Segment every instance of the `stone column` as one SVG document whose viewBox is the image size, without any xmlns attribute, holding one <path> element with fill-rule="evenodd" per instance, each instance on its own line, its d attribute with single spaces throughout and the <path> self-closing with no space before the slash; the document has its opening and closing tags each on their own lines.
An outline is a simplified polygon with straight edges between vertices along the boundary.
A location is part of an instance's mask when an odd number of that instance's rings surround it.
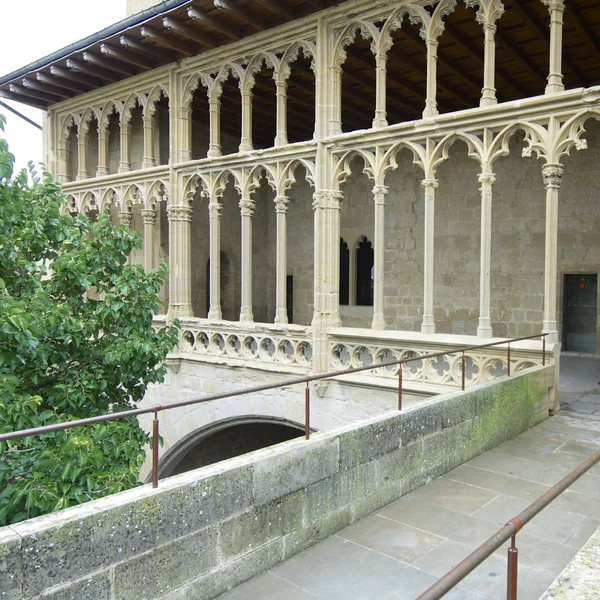
<svg viewBox="0 0 600 600">
<path fill-rule="evenodd" d="M 221 157 L 222 151 L 220 141 L 220 113 L 221 103 L 220 98 L 209 98 L 209 120 L 210 118 L 209 127 L 210 131 L 209 148 L 207 156 L 209 158 Z"/>
<path fill-rule="evenodd" d="M 249 151 L 253 149 L 252 131 L 252 99 L 253 95 L 251 90 L 245 90 L 241 88 L 241 140 L 239 148 L 239 152 Z"/>
<path fill-rule="evenodd" d="M 154 267 L 154 238 L 155 226 L 157 218 L 157 211 L 152 209 L 142 209 L 141 214 L 142 214 L 144 229 L 144 267 L 146 272 L 150 272 Z"/>
<path fill-rule="evenodd" d="M 58 179 L 60 183 L 65 183 L 69 181 L 68 176 L 68 160 L 67 139 L 60 139 L 58 146 Z"/>
<path fill-rule="evenodd" d="M 437 103 L 437 52 L 439 43 L 437 39 L 428 39 L 426 43 L 427 51 L 427 72 L 426 99 L 425 108 L 423 114 L 424 118 L 436 116 L 439 114 Z"/>
<path fill-rule="evenodd" d="M 424 230 L 424 306 L 423 319 L 421 329 L 421 333 L 431 334 L 435 333 L 435 326 L 433 312 L 434 239 L 435 191 L 439 186 L 438 179 L 423 179 L 422 184 L 425 191 Z"/>
<path fill-rule="evenodd" d="M 338 66 L 331 68 L 331 98 L 333 102 L 332 113 L 333 117 L 329 124 L 329 135 L 337 135 L 342 133 L 341 108 L 342 86 L 342 68 Z"/>
<path fill-rule="evenodd" d="M 496 181 L 495 174 L 491 172 L 482 172 L 479 176 L 479 182 L 481 185 L 481 228 L 480 251 L 480 313 L 477 331 L 478 337 L 483 338 L 489 338 L 493 336 L 491 321 L 491 245 L 492 211 L 492 194 L 493 186 Z"/>
<path fill-rule="evenodd" d="M 186 162 L 192 159 L 192 112 L 191 108 L 181 108 L 179 112 L 180 118 L 180 129 L 181 133 L 180 144 L 180 159 L 182 162 Z"/>
<path fill-rule="evenodd" d="M 484 27 L 484 83 L 480 102 L 480 106 L 489 106 L 498 104 L 495 85 L 496 51 L 495 35 L 497 28 L 496 24 L 492 22 L 485 22 Z"/>
<path fill-rule="evenodd" d="M 546 190 L 546 221 L 545 244 L 545 275 L 544 298 L 544 310 L 543 333 L 548 333 L 547 342 L 553 343 L 558 342 L 557 313 L 557 249 L 558 227 L 558 205 L 559 191 L 564 171 L 562 164 L 546 164 L 542 170 L 543 177 Z"/>
<path fill-rule="evenodd" d="M 288 144 L 287 129 L 287 81 L 276 81 L 277 105 L 277 125 L 275 142 L 275 146 L 279 146 Z"/>
<path fill-rule="evenodd" d="M 191 225 L 193 210 L 191 206 L 181 205 L 172 205 L 167 208 L 169 223 L 169 250 L 170 270 L 172 274 L 170 290 L 169 317 L 186 317 L 193 316 L 191 293 Z"/>
<path fill-rule="evenodd" d="M 549 68 L 548 83 L 545 91 L 546 95 L 564 91 L 565 87 L 563 83 L 562 64 L 563 30 L 563 20 L 565 8 L 564 0 L 542 0 L 544 4 L 549 7 L 550 17 L 550 49 Z"/>
<path fill-rule="evenodd" d="M 375 114 L 373 122 L 373 128 L 382 128 L 388 126 L 386 111 L 386 79 L 387 69 L 386 67 L 387 61 L 386 57 L 377 57 L 376 62 L 376 105 Z"/>
<path fill-rule="evenodd" d="M 212 320 L 222 320 L 222 312 L 220 300 L 221 283 L 220 278 L 220 222 L 222 209 L 222 205 L 216 197 L 210 199 L 209 206 L 209 236 L 210 270 L 209 274 L 210 280 L 210 305 L 208 314 L 208 318 Z"/>
<path fill-rule="evenodd" d="M 372 329 L 379 330 L 385 329 L 384 306 L 384 274 L 385 252 L 385 199 L 388 192 L 388 188 L 382 185 L 378 185 L 373 188 L 375 214 L 374 215 L 374 278 L 373 299 L 374 311 L 372 325 Z"/>
<path fill-rule="evenodd" d="M 131 171 L 129 142 L 131 125 L 129 121 L 127 122 L 121 122 L 120 131 L 120 160 L 118 168 L 119 173 L 127 172 Z"/>
<path fill-rule="evenodd" d="M 276 301 L 275 324 L 288 324 L 286 288 L 287 274 L 287 213 L 289 202 L 289 197 L 282 195 L 277 195 L 275 199 L 276 219 Z"/>
<path fill-rule="evenodd" d="M 241 279 L 241 302 L 240 321 L 253 321 L 252 290 L 252 218 L 255 206 L 255 202 L 249 198 L 242 197 L 239 204 L 241 212 L 241 256 L 242 260 Z"/>
<path fill-rule="evenodd" d="M 98 177 L 109 175 L 108 162 L 108 131 L 107 127 L 99 126 L 98 133 L 98 165 L 96 175 Z"/>
<path fill-rule="evenodd" d="M 144 136 L 143 141 L 143 149 L 142 168 L 150 168 L 156 165 L 153 149 L 153 116 L 144 116 L 143 121 L 143 132 Z"/>
<path fill-rule="evenodd" d="M 324 190 L 314 193 L 313 207 L 315 211 L 315 257 L 319 264 L 319 269 L 315 268 L 315 277 L 319 279 L 315 281 L 316 289 L 320 289 L 320 309 L 325 327 L 341 327 L 342 324 L 339 311 L 339 292 L 340 270 L 339 252 L 340 238 L 340 214 L 343 197 L 342 192 L 335 190 Z"/>
<path fill-rule="evenodd" d="M 78 134 L 78 167 L 76 175 L 76 181 L 88 179 L 87 164 L 87 156 L 88 136 L 87 132 L 80 131 Z"/>
</svg>

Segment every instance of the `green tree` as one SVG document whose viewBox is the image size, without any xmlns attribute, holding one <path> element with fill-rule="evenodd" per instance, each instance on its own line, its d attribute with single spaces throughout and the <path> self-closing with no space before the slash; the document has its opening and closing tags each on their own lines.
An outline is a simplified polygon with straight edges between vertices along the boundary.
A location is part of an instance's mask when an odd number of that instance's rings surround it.
<svg viewBox="0 0 600 600">
<path fill-rule="evenodd" d="M 132 249 L 141 247 L 141 237 L 123 227 L 112 227 L 107 214 L 100 214 L 95 223 L 80 215 L 73 217 L 64 210 L 66 201 L 60 186 L 45 172 L 40 178 L 30 163 L 29 170 L 13 175 L 14 160 L 4 140 L 0 140 L 0 429 L 2 433 L 131 409 L 142 399 L 149 384 L 164 381 L 166 356 L 178 339 L 175 325 L 153 331 L 152 314 L 158 312 L 157 295 L 167 276 L 166 264 L 147 274 L 140 265 L 127 265 L 127 259 Z M 0 525 L 13 523 L 136 486 L 148 438 L 134 417 L 121 420 L 0 443 Z M 0 116 L 0 127 L 3 131 L 4 118 Z"/>
</svg>

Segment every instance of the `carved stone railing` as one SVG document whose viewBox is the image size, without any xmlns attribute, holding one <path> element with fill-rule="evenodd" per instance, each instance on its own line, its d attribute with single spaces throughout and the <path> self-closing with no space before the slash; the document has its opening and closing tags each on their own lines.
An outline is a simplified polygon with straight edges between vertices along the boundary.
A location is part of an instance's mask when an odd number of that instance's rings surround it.
<svg viewBox="0 0 600 600">
<path fill-rule="evenodd" d="M 211 321 L 204 319 L 189 319 L 180 319 L 181 329 L 179 355 L 188 360 L 240 367 L 242 366 L 273 371 L 296 373 L 306 373 L 312 369 L 312 337 L 311 328 L 295 325 L 279 325 L 222 321 Z"/>
<path fill-rule="evenodd" d="M 424 335 L 419 333 L 383 331 L 377 332 L 366 329 L 334 329 L 329 333 L 329 370 L 340 370 L 368 365 L 373 363 L 415 358 L 429 354 L 446 351 L 450 353 L 455 349 L 485 343 L 502 342 L 502 338 L 481 341 L 469 336 L 443 335 Z M 418 359 L 403 365 L 403 384 L 405 388 L 424 392 L 437 393 L 451 389 L 462 389 L 462 351 L 434 358 Z M 466 385 L 484 383 L 508 374 L 509 351 L 506 343 L 498 346 L 465 351 L 465 375 Z M 542 364 L 543 345 L 541 341 L 530 340 L 510 343 L 510 372 L 514 373 Z M 395 365 L 372 370 L 350 377 L 374 385 L 397 386 L 400 366 Z M 546 357 L 546 365 L 554 359 L 549 351 Z"/>
</svg>

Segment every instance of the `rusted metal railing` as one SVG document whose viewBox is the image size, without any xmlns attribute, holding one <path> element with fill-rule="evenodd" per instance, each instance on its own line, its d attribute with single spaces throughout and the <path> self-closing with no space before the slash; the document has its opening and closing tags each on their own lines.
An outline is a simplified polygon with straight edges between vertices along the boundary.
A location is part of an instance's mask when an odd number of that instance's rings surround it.
<svg viewBox="0 0 600 600">
<path fill-rule="evenodd" d="M 458 584 L 471 572 L 508 540 L 511 539 L 511 545 L 508 549 L 507 584 L 507 600 L 517 600 L 518 558 L 518 550 L 516 546 L 516 535 L 524 526 L 579 478 L 600 461 L 600 449 L 554 486 L 517 516 L 511 519 L 491 537 L 427 590 L 419 596 L 417 600 L 437 600 L 441 598 Z"/>
<path fill-rule="evenodd" d="M 282 382 L 253 387 L 191 399 L 174 402 L 164 405 L 157 405 L 118 412 L 109 414 L 7 433 L 0 435 L 0 442 L 60 431 L 73 428 L 101 423 L 153 413 L 154 417 L 152 424 L 152 483 L 155 489 L 158 485 L 159 445 L 160 431 L 159 415 L 161 411 L 220 400 L 305 383 L 305 438 L 310 440 L 310 382 L 376 369 L 399 365 L 398 410 L 402 411 L 403 371 L 403 365 L 416 361 L 462 353 L 462 391 L 466 389 L 466 365 L 465 352 L 508 344 L 507 365 L 507 374 L 510 375 L 510 344 L 520 341 L 542 338 L 543 342 L 542 365 L 546 364 L 545 339 L 546 334 L 536 335 L 478 345 L 474 345 L 396 360 L 331 372 L 289 379 Z"/>
</svg>

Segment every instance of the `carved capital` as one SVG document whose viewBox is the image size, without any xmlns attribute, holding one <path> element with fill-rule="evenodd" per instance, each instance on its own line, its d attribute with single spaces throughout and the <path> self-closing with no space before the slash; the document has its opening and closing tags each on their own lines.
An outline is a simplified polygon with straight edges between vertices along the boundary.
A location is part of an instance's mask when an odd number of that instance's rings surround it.
<svg viewBox="0 0 600 600">
<path fill-rule="evenodd" d="M 248 198 L 242 198 L 239 203 L 240 211 L 242 217 L 252 217 L 254 213 L 256 202 Z"/>
<path fill-rule="evenodd" d="M 389 191 L 387 186 L 381 185 L 377 185 L 373 187 L 372 193 L 373 191 L 374 200 L 375 204 L 380 205 L 385 205 L 385 199 Z"/>
<path fill-rule="evenodd" d="M 478 182 L 482 185 L 481 192 L 484 186 L 493 187 L 496 182 L 496 178 L 494 172 L 483 172 L 478 175 Z"/>
<path fill-rule="evenodd" d="M 439 186 L 439 180 L 435 179 L 423 179 L 421 183 L 422 187 L 427 190 L 428 189 L 437 190 Z"/>
<path fill-rule="evenodd" d="M 211 201 L 208 206 L 209 210 L 209 216 L 211 219 L 215 219 L 219 220 L 223 209 L 223 205 L 217 201 Z"/>
<path fill-rule="evenodd" d="M 274 201 L 276 213 L 280 213 L 284 214 L 287 213 L 288 208 L 290 200 L 288 196 L 281 195 L 276 196 Z"/>
<path fill-rule="evenodd" d="M 157 211 L 152 209 L 142 209 L 141 213 L 142 215 L 144 225 L 145 224 L 151 225 L 155 225 L 157 218 Z"/>
<path fill-rule="evenodd" d="M 191 206 L 179 205 L 172 205 L 167 208 L 168 217 L 169 221 L 191 222 L 193 214 L 193 209 Z"/>
<path fill-rule="evenodd" d="M 134 218 L 132 213 L 128 212 L 119 212 L 118 215 L 119 223 L 126 226 L 130 228 L 132 227 Z"/>
<path fill-rule="evenodd" d="M 548 6 L 550 12 L 557 11 L 563 12 L 565 11 L 565 7 L 564 0 L 542 0 L 542 3 L 547 6 Z"/>
<path fill-rule="evenodd" d="M 558 164 L 548 164 L 543 167 L 542 172 L 544 183 L 547 189 L 552 188 L 560 188 L 562 180 L 564 173 L 564 169 L 562 165 Z"/>
</svg>

